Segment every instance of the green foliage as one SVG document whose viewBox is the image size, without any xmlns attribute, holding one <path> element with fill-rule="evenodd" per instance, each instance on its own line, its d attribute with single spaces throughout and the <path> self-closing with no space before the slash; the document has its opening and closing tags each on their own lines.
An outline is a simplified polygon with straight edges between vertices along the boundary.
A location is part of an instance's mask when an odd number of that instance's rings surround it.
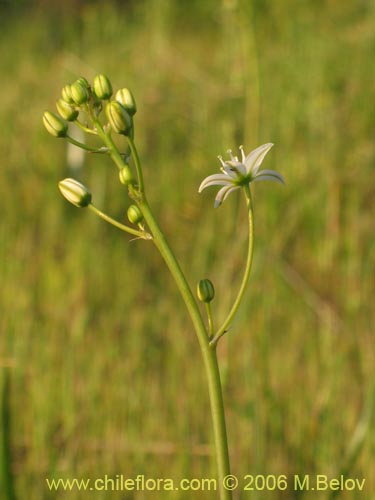
<svg viewBox="0 0 375 500">
<path fill-rule="evenodd" d="M 110 75 L 114 88 L 130 87 L 137 102 L 137 140 L 150 198 L 192 284 L 207 275 L 215 277 L 215 300 L 212 306 L 224 320 L 241 274 L 246 231 L 244 214 L 235 195 L 216 211 L 212 210 L 214 191 L 196 194 L 200 181 L 218 167 L 216 156 L 244 144 L 246 151 L 270 140 L 276 144 L 263 165 L 284 174 L 286 187 L 258 184 L 254 193 L 255 217 L 255 261 L 249 289 L 235 324 L 220 346 L 233 472 L 240 476 L 249 473 L 292 474 L 333 474 L 346 469 L 345 458 L 349 452 L 351 477 L 365 477 L 368 499 L 375 490 L 373 463 L 374 436 L 365 431 L 353 461 L 348 449 L 356 430 L 371 404 L 371 380 L 374 376 L 373 287 L 373 125 L 373 9 L 369 2 L 221 1 L 184 2 L 151 0 L 117 5 L 111 2 L 87 3 L 58 19 L 55 9 L 32 9 L 1 24 L 0 53 L 3 86 L 0 182 L 2 214 L 0 225 L 0 367 L 12 365 L 12 382 L 6 404 L 14 435 L 9 438 L 17 498 L 88 498 L 86 493 L 54 493 L 48 496 L 44 477 L 96 477 L 119 474 L 177 478 L 211 476 L 209 409 L 195 336 L 158 253 L 146 241 L 133 241 L 87 212 L 70 207 L 59 195 L 56 183 L 64 177 L 76 177 L 91 189 L 97 206 L 124 221 L 127 209 L 115 167 L 103 156 L 86 155 L 82 169 L 66 155 L 66 142 L 52 140 L 41 124 L 42 111 L 53 108 L 63 84 L 84 75 L 91 79 L 98 73 Z M 344 493 L 341 498 L 361 498 Z"/>
</svg>

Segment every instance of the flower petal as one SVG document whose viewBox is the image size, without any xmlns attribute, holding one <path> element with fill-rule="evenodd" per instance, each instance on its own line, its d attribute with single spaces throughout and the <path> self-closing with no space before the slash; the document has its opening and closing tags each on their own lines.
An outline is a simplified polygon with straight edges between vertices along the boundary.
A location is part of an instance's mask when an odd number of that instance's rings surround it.
<svg viewBox="0 0 375 500">
<path fill-rule="evenodd" d="M 219 190 L 215 198 L 214 208 L 216 208 L 220 206 L 223 202 L 228 197 L 230 193 L 240 188 L 237 186 L 230 185 L 224 187 Z"/>
<path fill-rule="evenodd" d="M 277 172 L 273 170 L 270 170 L 264 169 L 254 176 L 253 179 L 255 181 L 270 180 L 278 182 L 285 184 L 284 177 L 283 179 L 282 175 Z"/>
<path fill-rule="evenodd" d="M 247 173 L 251 173 L 256 174 L 265 156 L 272 147 L 274 143 L 267 143 L 257 148 L 248 154 L 245 160 L 245 164 Z"/>
<path fill-rule="evenodd" d="M 233 180 L 237 180 L 238 178 L 238 173 L 233 167 L 226 165 L 225 165 L 222 170 L 229 178 Z"/>
<path fill-rule="evenodd" d="M 226 185 L 231 184 L 231 181 L 227 174 L 214 174 L 205 178 L 201 183 L 198 190 L 199 193 L 203 191 L 206 188 L 210 186 L 221 185 Z"/>
<path fill-rule="evenodd" d="M 237 173 L 243 176 L 246 176 L 247 174 L 246 166 L 242 163 L 237 161 L 233 161 L 231 160 L 226 162 L 227 166 L 223 168 L 230 176 L 229 171 Z"/>
</svg>

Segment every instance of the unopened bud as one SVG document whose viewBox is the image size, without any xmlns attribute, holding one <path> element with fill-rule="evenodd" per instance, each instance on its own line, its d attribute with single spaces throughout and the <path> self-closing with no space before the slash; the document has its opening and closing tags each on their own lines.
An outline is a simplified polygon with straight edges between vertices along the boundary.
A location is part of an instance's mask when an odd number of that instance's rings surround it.
<svg viewBox="0 0 375 500">
<path fill-rule="evenodd" d="M 104 74 L 100 74 L 94 77 L 93 88 L 95 94 L 98 99 L 109 99 L 111 96 L 113 92 L 111 83 L 107 76 L 103 75 Z"/>
<path fill-rule="evenodd" d="M 75 104 L 80 105 L 88 101 L 89 97 L 89 93 L 88 88 L 83 84 L 82 84 L 80 80 L 75 81 L 71 86 L 71 96 Z"/>
<path fill-rule="evenodd" d="M 56 106 L 59 113 L 62 118 L 68 121 L 73 121 L 78 117 L 79 111 L 75 109 L 69 104 L 64 100 L 61 98 L 56 102 Z"/>
<path fill-rule="evenodd" d="M 119 178 L 121 183 L 126 186 L 134 183 L 135 180 L 133 175 L 129 167 L 130 166 L 124 166 L 119 172 Z"/>
<path fill-rule="evenodd" d="M 67 122 L 54 113 L 47 111 L 43 115 L 43 123 L 46 129 L 52 136 L 60 138 L 67 136 L 68 126 Z"/>
<path fill-rule="evenodd" d="M 69 104 L 73 104 L 74 103 L 71 92 L 71 85 L 65 85 L 62 90 L 61 94 L 64 101 Z"/>
<path fill-rule="evenodd" d="M 90 191 L 82 184 L 74 179 L 70 178 L 67 178 L 59 182 L 58 186 L 63 196 L 71 203 L 76 206 L 81 208 L 86 207 L 91 203 L 92 196 Z"/>
<path fill-rule="evenodd" d="M 214 287 L 212 283 L 209 279 L 202 279 L 204 280 L 200 280 L 197 286 L 197 291 L 198 299 L 202 302 L 208 303 L 212 301 L 215 295 L 215 292 Z"/>
<path fill-rule="evenodd" d="M 118 90 L 115 97 L 116 101 L 120 103 L 128 112 L 132 117 L 136 112 L 137 110 L 136 102 L 132 93 L 129 89 L 125 88 Z"/>
<path fill-rule="evenodd" d="M 134 224 L 140 224 L 143 220 L 143 215 L 141 211 L 137 205 L 131 205 L 128 209 L 127 211 L 127 215 L 130 222 Z"/>
<path fill-rule="evenodd" d="M 110 101 L 107 105 L 105 110 L 109 123 L 111 127 L 116 133 L 124 135 L 128 135 L 131 129 L 132 123 L 131 117 L 128 113 L 120 103 L 115 101 Z"/>
<path fill-rule="evenodd" d="M 89 89 L 90 86 L 89 83 L 85 77 L 82 76 L 80 77 L 75 81 L 77 82 L 87 89 Z"/>
</svg>

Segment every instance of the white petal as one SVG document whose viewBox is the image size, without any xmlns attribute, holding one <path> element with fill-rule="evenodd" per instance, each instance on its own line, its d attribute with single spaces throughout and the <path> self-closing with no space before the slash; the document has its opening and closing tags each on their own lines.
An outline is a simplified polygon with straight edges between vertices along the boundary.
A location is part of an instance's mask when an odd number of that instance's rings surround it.
<svg viewBox="0 0 375 500">
<path fill-rule="evenodd" d="M 224 167 L 224 170 L 228 173 L 229 173 L 228 170 L 233 171 L 235 172 L 237 171 L 240 175 L 244 176 L 248 174 L 247 173 L 246 167 L 243 163 L 236 161 L 229 161 L 225 162 L 230 166 L 229 169 L 227 168 L 229 167 Z"/>
<path fill-rule="evenodd" d="M 265 169 L 260 172 L 253 177 L 254 182 L 255 181 L 270 180 L 278 182 L 285 184 L 285 182 L 282 176 L 282 175 L 275 171 Z"/>
<path fill-rule="evenodd" d="M 219 207 L 222 203 L 228 197 L 230 193 L 240 188 L 237 186 L 229 185 L 231 186 L 226 186 L 220 189 L 215 198 L 214 208 L 215 206 L 215 208 Z"/>
<path fill-rule="evenodd" d="M 272 147 L 274 143 L 267 143 L 257 148 L 248 154 L 245 160 L 245 164 L 247 173 L 251 173 L 256 174 L 265 156 Z"/>
<path fill-rule="evenodd" d="M 234 168 L 227 165 L 222 169 L 228 177 L 234 180 L 237 180 L 238 178 L 238 174 L 237 172 Z"/>
<path fill-rule="evenodd" d="M 198 191 L 199 193 L 204 189 L 210 186 L 231 184 L 231 181 L 227 174 L 215 174 L 207 177 L 203 180 L 199 187 Z"/>
</svg>

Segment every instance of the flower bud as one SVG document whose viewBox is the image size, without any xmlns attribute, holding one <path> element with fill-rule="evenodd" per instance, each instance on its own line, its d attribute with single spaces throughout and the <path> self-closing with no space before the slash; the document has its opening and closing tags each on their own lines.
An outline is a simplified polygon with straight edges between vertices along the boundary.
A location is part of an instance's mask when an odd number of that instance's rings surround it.
<svg viewBox="0 0 375 500">
<path fill-rule="evenodd" d="M 71 96 L 75 104 L 80 105 L 88 101 L 89 97 L 89 92 L 87 87 L 82 84 L 80 80 L 75 81 L 71 86 Z"/>
<path fill-rule="evenodd" d="M 104 74 L 100 74 L 94 77 L 93 87 L 95 95 L 100 99 L 109 99 L 111 96 L 113 92 L 111 83 L 107 76 L 103 75 Z"/>
<path fill-rule="evenodd" d="M 58 138 L 63 137 L 67 136 L 68 126 L 67 122 L 54 113 L 47 111 L 43 115 L 43 123 L 48 132 L 53 136 Z"/>
<path fill-rule="evenodd" d="M 141 211 L 137 205 L 132 205 L 128 208 L 127 213 L 127 215 L 130 222 L 134 224 L 138 224 L 142 222 L 143 220 L 143 215 Z"/>
<path fill-rule="evenodd" d="M 209 279 L 202 279 L 204 280 L 200 280 L 197 286 L 197 294 L 200 301 L 203 302 L 208 303 L 212 301 L 214 297 L 215 293 L 214 287 L 212 283 Z"/>
<path fill-rule="evenodd" d="M 68 121 L 73 121 L 78 117 L 79 111 L 75 109 L 69 104 L 64 100 L 61 98 L 56 102 L 56 106 L 59 113 L 62 118 Z"/>
<path fill-rule="evenodd" d="M 91 203 L 92 196 L 90 191 L 82 184 L 74 179 L 70 178 L 67 178 L 59 182 L 58 186 L 63 196 L 71 203 L 76 206 L 81 208 L 86 207 Z"/>
<path fill-rule="evenodd" d="M 136 112 L 137 110 L 136 102 L 132 93 L 129 89 L 125 88 L 118 90 L 115 97 L 116 101 L 120 103 L 128 112 L 132 117 Z"/>
<path fill-rule="evenodd" d="M 134 183 L 135 180 L 133 175 L 129 167 L 130 166 L 124 166 L 119 172 L 119 178 L 121 183 L 126 186 Z"/>
<path fill-rule="evenodd" d="M 81 76 L 82 77 L 80 77 L 75 81 L 77 82 L 87 89 L 89 89 L 90 86 L 89 83 L 86 78 Z"/>
<path fill-rule="evenodd" d="M 107 104 L 106 109 L 105 109 L 108 120 L 111 127 L 116 133 L 124 135 L 128 135 L 131 129 L 132 123 L 130 115 L 128 113 L 120 103 L 115 101 L 112 101 Z"/>
<path fill-rule="evenodd" d="M 71 92 L 71 85 L 65 85 L 62 90 L 61 94 L 64 101 L 69 104 L 73 104 L 74 103 Z"/>
</svg>

